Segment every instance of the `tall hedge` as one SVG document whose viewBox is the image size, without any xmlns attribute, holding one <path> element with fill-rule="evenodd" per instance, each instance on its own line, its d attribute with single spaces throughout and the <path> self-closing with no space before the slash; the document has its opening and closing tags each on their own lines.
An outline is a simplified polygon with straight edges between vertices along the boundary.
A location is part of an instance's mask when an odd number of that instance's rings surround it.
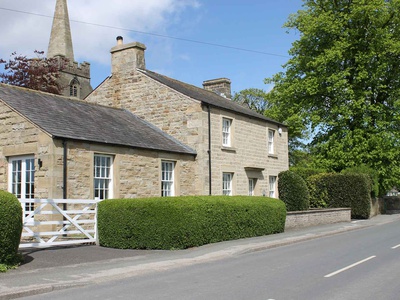
<svg viewBox="0 0 400 300">
<path fill-rule="evenodd" d="M 279 197 L 286 205 L 287 211 L 296 211 L 309 210 L 310 196 L 305 180 L 299 175 L 291 171 L 285 171 L 278 174 L 278 185 Z"/>
<path fill-rule="evenodd" d="M 17 254 L 18 254 L 18 250 L 22 231 L 22 208 L 20 203 L 16 197 L 13 194 L 0 190 L 0 264 L 12 265 L 18 262 L 19 258 Z"/>
<path fill-rule="evenodd" d="M 359 219 L 365 219 L 369 218 L 371 209 L 370 186 L 369 176 L 362 174 L 346 174 L 326 173 L 309 177 L 310 194 L 311 202 L 321 201 L 326 203 L 327 207 L 333 208 L 346 207 L 350 207 L 352 218 Z"/>
<path fill-rule="evenodd" d="M 284 203 L 277 199 L 262 197 L 236 196 L 232 197 L 224 196 L 195 196 L 191 197 L 167 197 L 139 199 L 133 199 L 105 200 L 98 204 L 98 227 L 99 241 L 101 246 L 125 249 L 182 249 L 222 241 L 278 233 L 284 231 L 286 212 Z"/>
<path fill-rule="evenodd" d="M 314 168 L 306 167 L 290 167 L 290 171 L 291 171 L 302 177 L 306 182 L 310 176 L 317 175 L 322 173 L 326 173 L 327 171 L 323 169 Z"/>
<path fill-rule="evenodd" d="M 380 191 L 379 182 L 379 177 L 378 172 L 371 168 L 365 165 L 362 165 L 354 167 L 348 168 L 342 171 L 343 174 L 363 174 L 368 175 L 368 176 L 370 183 L 371 196 L 372 198 L 376 198 L 380 195 L 384 194 L 385 191 Z"/>
</svg>

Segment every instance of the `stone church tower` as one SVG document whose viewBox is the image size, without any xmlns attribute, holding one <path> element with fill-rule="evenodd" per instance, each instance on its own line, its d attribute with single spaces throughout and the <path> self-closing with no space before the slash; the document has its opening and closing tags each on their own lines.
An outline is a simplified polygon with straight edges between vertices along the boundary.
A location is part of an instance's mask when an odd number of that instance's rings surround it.
<svg viewBox="0 0 400 300">
<path fill-rule="evenodd" d="M 60 70 L 61 74 L 60 79 L 61 83 L 64 88 L 62 94 L 65 96 L 75 97 L 83 99 L 93 90 L 90 84 L 90 63 L 84 62 L 80 64 L 74 60 L 74 56 L 70 26 L 67 3 L 67 0 L 57 0 L 56 4 L 51 33 L 47 54 L 47 58 L 57 57 L 61 60 L 66 58 L 67 62 L 66 67 Z"/>
</svg>

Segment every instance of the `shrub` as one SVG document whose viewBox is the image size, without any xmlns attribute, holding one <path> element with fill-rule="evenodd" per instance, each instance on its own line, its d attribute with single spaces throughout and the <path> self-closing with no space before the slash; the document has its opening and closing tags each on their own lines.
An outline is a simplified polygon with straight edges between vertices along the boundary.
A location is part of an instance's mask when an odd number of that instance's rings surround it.
<svg viewBox="0 0 400 300">
<path fill-rule="evenodd" d="M 371 196 L 372 198 L 376 198 L 381 194 L 379 190 L 379 177 L 378 172 L 377 172 L 371 168 L 365 165 L 360 165 L 360 166 L 349 168 L 344 170 L 343 169 L 341 173 L 346 174 L 364 174 L 368 176 L 370 186 Z"/>
<path fill-rule="evenodd" d="M 300 176 L 307 182 L 308 178 L 311 176 L 323 173 L 326 173 L 326 170 L 322 169 L 313 168 L 297 167 L 291 167 L 290 170 Z"/>
<path fill-rule="evenodd" d="M 350 207 L 351 209 L 352 218 L 361 219 L 369 218 L 371 208 L 370 189 L 370 182 L 367 175 L 359 174 L 344 174 L 327 173 L 323 174 L 315 175 L 309 178 L 309 184 L 312 188 L 310 189 L 311 197 L 311 202 L 320 201 L 325 202 L 329 208 Z"/>
<path fill-rule="evenodd" d="M 236 196 L 232 197 L 224 196 L 194 196 L 192 197 L 165 197 L 138 199 L 105 200 L 100 203 L 98 209 L 98 227 L 99 241 L 101 246 L 125 249 L 182 249 L 222 241 L 271 234 L 284 231 L 286 213 L 284 204 L 281 200 L 262 197 Z"/>
<path fill-rule="evenodd" d="M 278 183 L 279 197 L 286 205 L 287 211 L 295 211 L 308 210 L 310 202 L 310 197 L 306 182 L 304 180 L 301 176 L 291 171 L 284 171 L 279 174 L 278 178 Z"/>
<path fill-rule="evenodd" d="M 18 254 L 18 249 L 20 241 L 22 230 L 22 209 L 21 205 L 18 200 L 13 194 L 0 190 L 0 264 L 11 265 L 18 263 L 20 258 Z"/>
</svg>

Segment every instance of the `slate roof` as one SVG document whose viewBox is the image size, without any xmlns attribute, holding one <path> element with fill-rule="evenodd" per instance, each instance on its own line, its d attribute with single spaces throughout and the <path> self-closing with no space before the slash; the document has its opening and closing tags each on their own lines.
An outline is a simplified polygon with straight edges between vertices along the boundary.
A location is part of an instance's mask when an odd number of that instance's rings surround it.
<svg viewBox="0 0 400 300">
<path fill-rule="evenodd" d="M 86 102 L 65 97 L 8 85 L 0 84 L 0 101 L 2 101 L 15 111 L 55 138 L 69 139 L 92 142 L 148 149 L 187 154 L 196 155 L 195 150 L 183 144 L 174 138 L 168 135 L 153 125 L 143 120 L 126 110 L 92 104 Z"/>
<path fill-rule="evenodd" d="M 200 101 L 209 105 L 247 116 L 248 117 L 254 118 L 262 120 L 282 126 L 286 127 L 286 125 L 266 117 L 229 99 L 222 97 L 211 91 L 188 84 L 168 77 L 148 70 L 139 70 L 140 72 L 157 81 L 187 96 L 193 99 Z"/>
</svg>

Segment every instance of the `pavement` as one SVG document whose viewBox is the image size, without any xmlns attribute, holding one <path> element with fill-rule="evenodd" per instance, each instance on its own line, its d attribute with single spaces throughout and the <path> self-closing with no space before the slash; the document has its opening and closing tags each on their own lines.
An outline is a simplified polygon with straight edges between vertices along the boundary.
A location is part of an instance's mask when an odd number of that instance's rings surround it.
<svg viewBox="0 0 400 300">
<path fill-rule="evenodd" d="M 106 248 L 93 245 L 87 245 L 33 249 L 22 249 L 21 251 L 26 261 L 15 270 L 11 270 L 6 273 L 0 273 L 0 300 L 11 299 L 46 293 L 57 290 L 77 287 L 146 274 L 188 266 L 236 256 L 244 254 L 292 244 L 354 230 L 360 230 L 372 226 L 377 226 L 391 222 L 400 221 L 400 214 L 394 215 L 379 215 L 368 220 L 356 220 L 349 222 L 301 228 L 287 231 L 279 234 L 222 242 L 189 249 L 168 251 L 162 250 L 126 250 Z"/>
</svg>

